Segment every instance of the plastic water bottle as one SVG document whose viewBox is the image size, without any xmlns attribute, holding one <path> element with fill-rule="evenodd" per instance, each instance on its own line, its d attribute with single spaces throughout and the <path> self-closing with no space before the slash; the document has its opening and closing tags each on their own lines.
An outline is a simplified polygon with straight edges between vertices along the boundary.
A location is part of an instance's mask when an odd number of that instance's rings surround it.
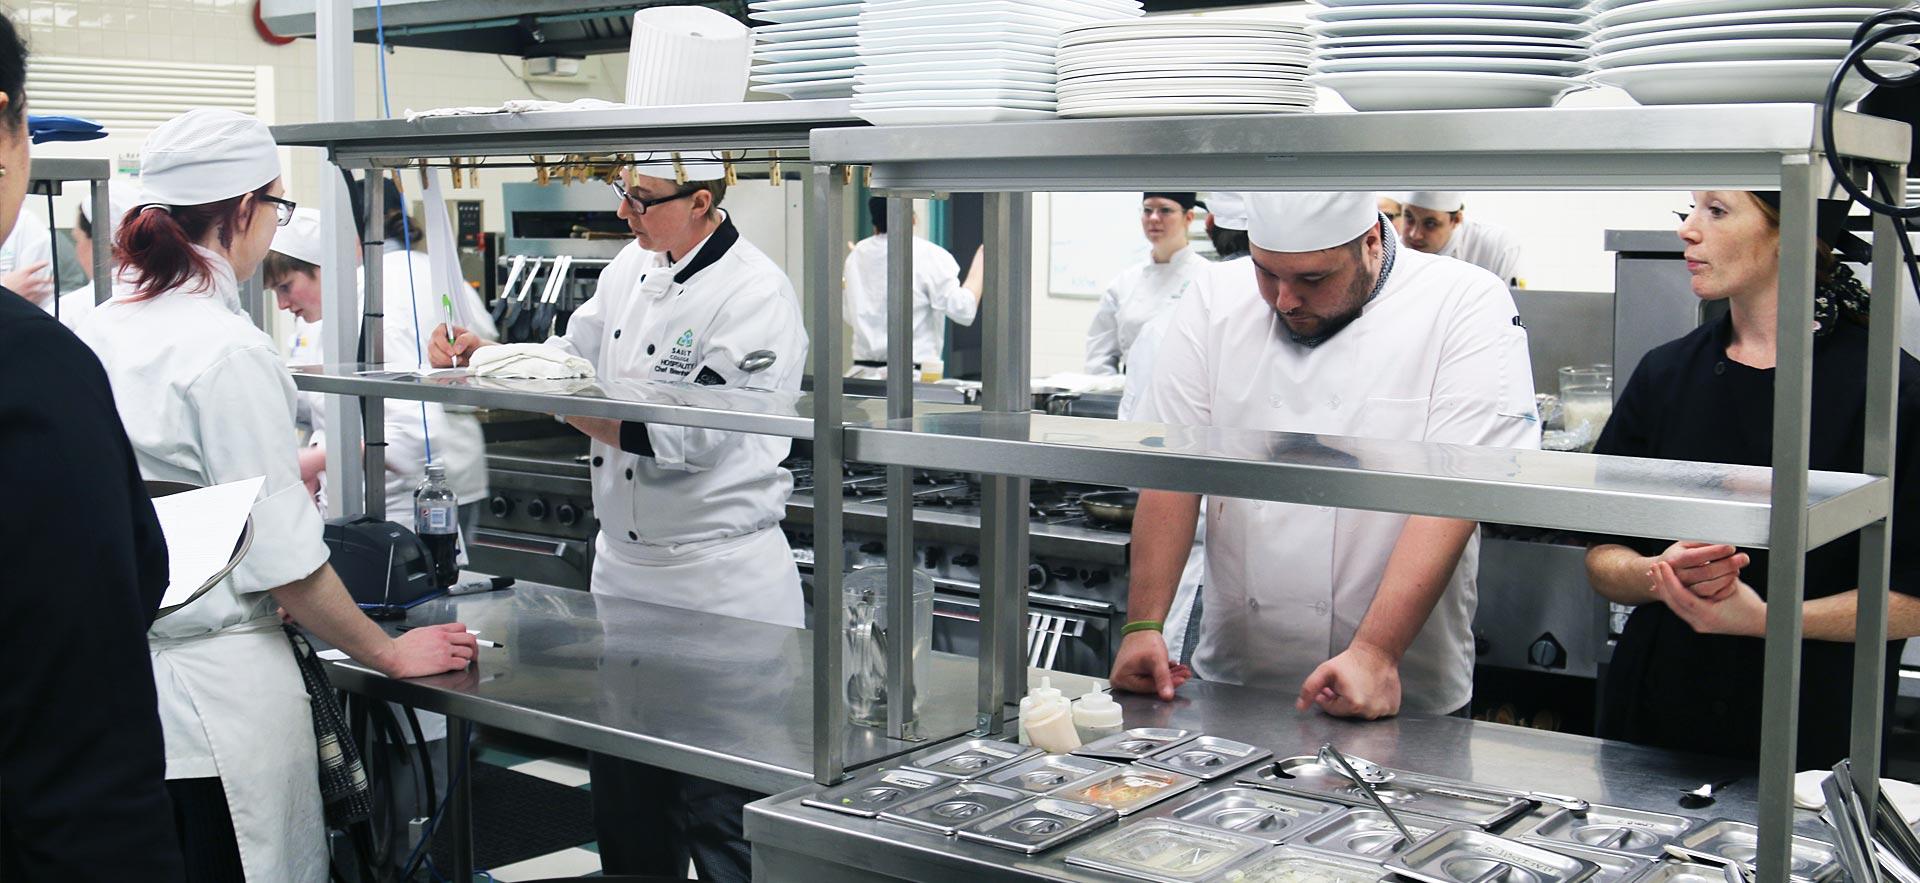
<svg viewBox="0 0 1920 883">
<path fill-rule="evenodd" d="M 440 590 L 451 586 L 457 581 L 459 568 L 458 557 L 458 500 L 447 481 L 446 466 L 435 460 L 426 466 L 426 480 L 415 490 L 415 532 L 426 546 L 433 562 L 434 586 Z"/>
</svg>

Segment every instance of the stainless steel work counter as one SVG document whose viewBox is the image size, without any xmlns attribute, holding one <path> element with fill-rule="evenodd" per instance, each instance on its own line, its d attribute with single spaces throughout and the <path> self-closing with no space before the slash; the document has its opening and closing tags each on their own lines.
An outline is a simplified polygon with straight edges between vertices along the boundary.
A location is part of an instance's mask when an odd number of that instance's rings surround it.
<svg viewBox="0 0 1920 883">
<path fill-rule="evenodd" d="M 594 595 L 583 591 L 524 586 L 498 592 L 429 601 L 408 613 L 408 626 L 460 621 L 504 648 L 481 648 L 477 662 L 464 672 L 396 682 L 352 662 L 332 662 L 329 672 L 336 686 L 360 694 L 399 702 L 473 722 L 667 768 L 766 793 L 779 792 L 812 780 L 812 645 L 803 630 Z M 977 665 L 968 658 L 935 653 L 926 704 L 926 734 L 944 739 L 972 727 Z M 888 739 L 877 729 L 848 727 L 845 751 L 849 766 L 868 763 L 914 749 L 922 744 Z"/>
<path fill-rule="evenodd" d="M 1246 741 L 1271 749 L 1277 757 L 1312 753 L 1323 741 L 1334 740 L 1343 750 L 1392 767 L 1436 774 L 1519 790 L 1537 790 L 1581 797 L 1603 804 L 1636 807 L 1701 818 L 1726 817 L 1753 823 L 1757 817 L 1757 784 L 1749 771 L 1703 811 L 1678 806 L 1681 789 L 1742 774 L 1739 764 L 1609 741 L 1447 717 L 1409 715 L 1376 722 L 1346 721 L 1294 710 L 1292 695 L 1191 681 L 1172 704 L 1141 696 L 1120 695 L 1127 726 L 1175 726 Z M 1062 861 L 1071 844 L 1033 857 L 879 821 L 803 806 L 801 800 L 817 789 L 811 786 L 756 802 L 748 810 L 745 829 L 753 847 L 756 881 L 819 881 L 900 880 L 971 883 L 992 879 L 1110 881 L 1116 878 L 1068 866 Z M 1801 833 L 1826 836 L 1810 813 L 1798 814 Z M 1523 817 L 1512 824 L 1523 831 L 1538 820 Z"/>
</svg>

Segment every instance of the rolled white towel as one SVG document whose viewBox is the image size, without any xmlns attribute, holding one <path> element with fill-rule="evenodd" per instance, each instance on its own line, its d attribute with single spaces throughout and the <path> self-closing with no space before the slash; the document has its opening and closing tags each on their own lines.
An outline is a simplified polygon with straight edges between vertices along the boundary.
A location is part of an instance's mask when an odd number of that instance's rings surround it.
<svg viewBox="0 0 1920 883">
<path fill-rule="evenodd" d="M 591 378 L 595 376 L 592 364 L 586 360 L 556 347 L 533 343 L 489 345 L 476 350 L 469 361 L 472 376 L 480 377 L 550 380 L 577 378 Z"/>
<path fill-rule="evenodd" d="M 1822 784 L 1832 773 L 1828 770 L 1810 770 L 1797 773 L 1794 780 L 1794 801 L 1797 808 L 1818 810 L 1824 807 L 1825 799 Z M 1882 791 L 1899 811 L 1911 822 L 1920 819 L 1920 785 L 1893 779 L 1881 778 Z"/>
</svg>

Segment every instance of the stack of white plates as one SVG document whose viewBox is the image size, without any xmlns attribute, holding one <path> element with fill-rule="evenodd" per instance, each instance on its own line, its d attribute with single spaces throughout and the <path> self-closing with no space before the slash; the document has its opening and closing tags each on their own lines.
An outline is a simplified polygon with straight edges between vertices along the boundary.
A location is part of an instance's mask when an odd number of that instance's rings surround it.
<svg viewBox="0 0 1920 883">
<path fill-rule="evenodd" d="M 854 70 L 857 64 L 856 47 L 857 23 L 863 0 L 755 0 L 749 3 L 750 17 L 761 24 L 754 26 L 752 90 L 798 99 L 843 98 L 852 94 Z"/>
<path fill-rule="evenodd" d="M 1622 88 L 1642 105 L 1752 102 L 1820 102 L 1860 23 L 1880 10 L 1907 5 L 1905 0 L 1596 0 L 1592 5 L 1595 44 L 1590 81 Z M 1911 73 L 1917 52 L 1910 46 L 1883 42 L 1868 54 L 1869 66 L 1886 75 Z M 1844 104 L 1860 99 L 1872 86 L 1856 73 L 1843 82 L 1838 101 Z"/>
<path fill-rule="evenodd" d="M 1318 0 L 1324 8 L 1314 11 L 1309 29 L 1317 38 L 1313 83 L 1336 91 L 1357 111 L 1550 107 L 1562 94 L 1582 87 L 1589 29 L 1583 0 L 1473 0 L 1464 3 L 1439 0 Z"/>
<path fill-rule="evenodd" d="M 859 16 L 859 65 L 855 77 L 853 113 L 879 125 L 982 122 L 1053 117 L 1056 107 L 1055 53 L 1063 30 L 1086 23 L 1138 17 L 1142 12 L 1140 0 L 867 0 Z"/>
<path fill-rule="evenodd" d="M 1087 24 L 1063 32 L 1057 56 L 1059 112 L 1062 117 L 1099 117 L 1296 112 L 1312 109 L 1316 92 L 1306 81 L 1312 43 L 1303 26 L 1282 21 L 1211 19 L 1155 19 Z"/>
</svg>

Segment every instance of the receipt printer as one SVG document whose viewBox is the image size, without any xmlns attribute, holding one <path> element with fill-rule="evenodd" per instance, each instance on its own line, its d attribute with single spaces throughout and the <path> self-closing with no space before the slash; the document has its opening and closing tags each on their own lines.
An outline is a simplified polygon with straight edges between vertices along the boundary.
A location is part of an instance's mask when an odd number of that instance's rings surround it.
<svg viewBox="0 0 1920 883">
<path fill-rule="evenodd" d="M 424 543 L 410 530 L 395 523 L 362 515 L 326 521 L 324 538 L 331 552 L 331 564 L 356 602 L 376 617 L 404 615 L 405 609 L 435 593 L 432 559 Z"/>
</svg>

